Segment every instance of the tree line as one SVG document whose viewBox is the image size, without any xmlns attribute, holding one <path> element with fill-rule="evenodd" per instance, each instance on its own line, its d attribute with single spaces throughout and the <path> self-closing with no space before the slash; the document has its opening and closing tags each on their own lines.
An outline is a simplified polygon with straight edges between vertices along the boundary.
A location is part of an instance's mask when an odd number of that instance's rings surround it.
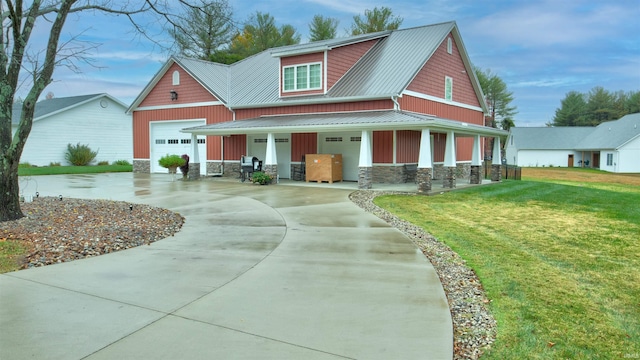
<svg viewBox="0 0 640 360">
<path fill-rule="evenodd" d="M 237 23 L 233 18 L 233 10 L 227 0 L 208 1 L 200 7 L 189 7 L 168 32 L 175 41 L 176 50 L 179 54 L 189 57 L 221 63 L 230 64 L 270 48 L 289 45 L 300 44 L 301 37 L 296 28 L 289 24 L 278 25 L 272 15 L 258 11 L 253 14 L 242 24 Z M 372 10 L 366 9 L 363 14 L 354 16 L 348 34 L 355 35 L 388 30 L 397 30 L 402 23 L 403 19 L 394 15 L 391 9 L 386 7 L 376 7 Z M 339 20 L 318 14 L 312 18 L 309 24 L 309 42 L 333 39 L 338 35 Z"/>
<path fill-rule="evenodd" d="M 607 121 L 617 120 L 627 114 L 640 112 L 640 91 L 632 91 L 628 92 L 620 91 L 611 92 L 598 85 L 586 93 L 581 93 L 577 91 L 570 91 L 561 102 L 561 107 L 556 109 L 555 115 L 552 121 L 545 124 L 548 126 L 596 126 Z"/>
</svg>

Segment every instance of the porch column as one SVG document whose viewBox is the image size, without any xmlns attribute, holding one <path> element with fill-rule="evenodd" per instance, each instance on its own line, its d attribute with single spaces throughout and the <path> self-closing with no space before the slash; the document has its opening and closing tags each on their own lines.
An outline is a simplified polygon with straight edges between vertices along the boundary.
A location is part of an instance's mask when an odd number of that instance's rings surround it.
<svg viewBox="0 0 640 360">
<path fill-rule="evenodd" d="M 443 188 L 456 188 L 456 148 L 455 135 L 453 131 L 448 131 L 447 133 L 445 146 L 444 165 L 444 171 Z"/>
<path fill-rule="evenodd" d="M 470 184 L 481 184 L 481 164 L 482 166 L 481 159 L 481 142 L 480 135 L 475 135 L 474 140 L 472 154 L 472 159 L 470 177 Z"/>
<path fill-rule="evenodd" d="M 188 176 L 187 174 L 189 180 L 196 180 L 200 178 L 200 163 L 198 146 L 196 134 L 192 133 L 191 138 L 191 154 L 190 158 L 188 172 Z"/>
<path fill-rule="evenodd" d="M 428 193 L 432 188 L 432 179 L 433 169 L 430 136 L 430 129 L 423 129 L 421 133 L 418 164 L 416 176 L 417 188 L 418 193 Z"/>
<path fill-rule="evenodd" d="M 264 162 L 263 167 L 263 172 L 272 176 L 272 182 L 276 182 L 278 177 L 277 170 L 277 156 L 276 151 L 275 138 L 273 133 L 268 133 L 267 138 L 267 142 L 266 153 Z"/>
<path fill-rule="evenodd" d="M 363 130 L 361 135 L 361 139 L 359 161 L 358 188 L 361 189 L 371 189 L 373 180 L 372 175 L 372 148 L 371 135 L 372 135 L 370 131 Z"/>
<path fill-rule="evenodd" d="M 494 137 L 494 144 L 492 157 L 491 180 L 497 182 L 501 181 L 502 172 L 501 169 L 502 160 L 501 159 L 501 149 L 500 151 L 501 146 L 499 137 Z"/>
</svg>

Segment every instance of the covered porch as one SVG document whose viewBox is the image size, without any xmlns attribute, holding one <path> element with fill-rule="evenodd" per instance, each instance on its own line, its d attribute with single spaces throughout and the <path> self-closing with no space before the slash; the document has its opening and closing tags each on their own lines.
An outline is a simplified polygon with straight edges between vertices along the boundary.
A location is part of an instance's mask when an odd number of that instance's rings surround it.
<svg viewBox="0 0 640 360">
<path fill-rule="evenodd" d="M 263 162 L 263 170 L 275 179 L 279 179 L 278 168 L 279 163 L 289 160 L 288 167 L 296 163 L 290 154 L 288 158 L 278 155 L 277 134 L 300 134 L 355 133 L 358 145 L 346 154 L 352 163 L 349 168 L 355 170 L 354 181 L 359 189 L 371 189 L 374 185 L 374 152 L 377 144 L 374 144 L 374 132 L 393 131 L 394 139 L 397 131 L 411 131 L 418 136 L 408 151 L 417 156 L 417 162 L 411 163 L 415 167 L 415 183 L 411 184 L 418 193 L 427 193 L 432 191 L 434 174 L 434 134 L 443 139 L 444 144 L 438 165 L 443 189 L 456 188 L 459 182 L 456 178 L 457 166 L 460 161 L 457 155 L 456 138 L 471 138 L 473 145 L 470 166 L 470 175 L 467 181 L 471 184 L 480 184 L 482 180 L 482 138 L 490 137 L 495 139 L 493 155 L 492 181 L 500 181 L 500 163 L 494 159 L 501 159 L 500 139 L 506 137 L 507 132 L 499 129 L 438 118 L 421 114 L 392 110 L 376 111 L 268 116 L 245 120 L 225 122 L 181 129 L 182 132 L 192 134 L 192 144 L 197 143 L 196 136 L 221 136 L 244 135 L 248 137 L 265 136 L 264 143 L 266 147 Z M 201 166 L 197 146 L 192 146 L 192 166 Z M 393 152 L 393 164 L 396 164 L 395 146 Z"/>
</svg>

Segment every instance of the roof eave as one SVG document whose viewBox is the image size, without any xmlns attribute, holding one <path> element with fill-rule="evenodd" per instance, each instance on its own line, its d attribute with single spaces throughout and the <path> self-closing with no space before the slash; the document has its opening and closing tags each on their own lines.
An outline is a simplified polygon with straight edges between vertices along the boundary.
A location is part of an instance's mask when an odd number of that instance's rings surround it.
<svg viewBox="0 0 640 360">
<path fill-rule="evenodd" d="M 363 101 L 386 100 L 391 100 L 392 97 L 401 96 L 397 94 L 390 94 L 359 96 L 337 97 L 336 98 L 324 97 L 315 99 L 311 98 L 300 99 L 296 100 L 292 99 L 288 99 L 284 101 L 269 103 L 258 103 L 234 105 L 232 104 L 228 107 L 233 110 L 242 109 L 262 108 L 267 107 L 293 106 L 296 105 L 308 105 L 332 103 L 356 102 Z"/>
</svg>

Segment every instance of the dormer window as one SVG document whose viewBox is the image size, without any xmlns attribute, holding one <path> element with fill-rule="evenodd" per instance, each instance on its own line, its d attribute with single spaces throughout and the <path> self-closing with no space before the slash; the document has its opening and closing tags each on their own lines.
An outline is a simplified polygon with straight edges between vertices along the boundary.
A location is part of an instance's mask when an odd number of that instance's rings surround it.
<svg viewBox="0 0 640 360">
<path fill-rule="evenodd" d="M 322 88 L 322 78 L 321 63 L 311 63 L 309 64 L 305 64 L 283 67 L 283 92 L 310 90 L 318 90 Z"/>
</svg>

